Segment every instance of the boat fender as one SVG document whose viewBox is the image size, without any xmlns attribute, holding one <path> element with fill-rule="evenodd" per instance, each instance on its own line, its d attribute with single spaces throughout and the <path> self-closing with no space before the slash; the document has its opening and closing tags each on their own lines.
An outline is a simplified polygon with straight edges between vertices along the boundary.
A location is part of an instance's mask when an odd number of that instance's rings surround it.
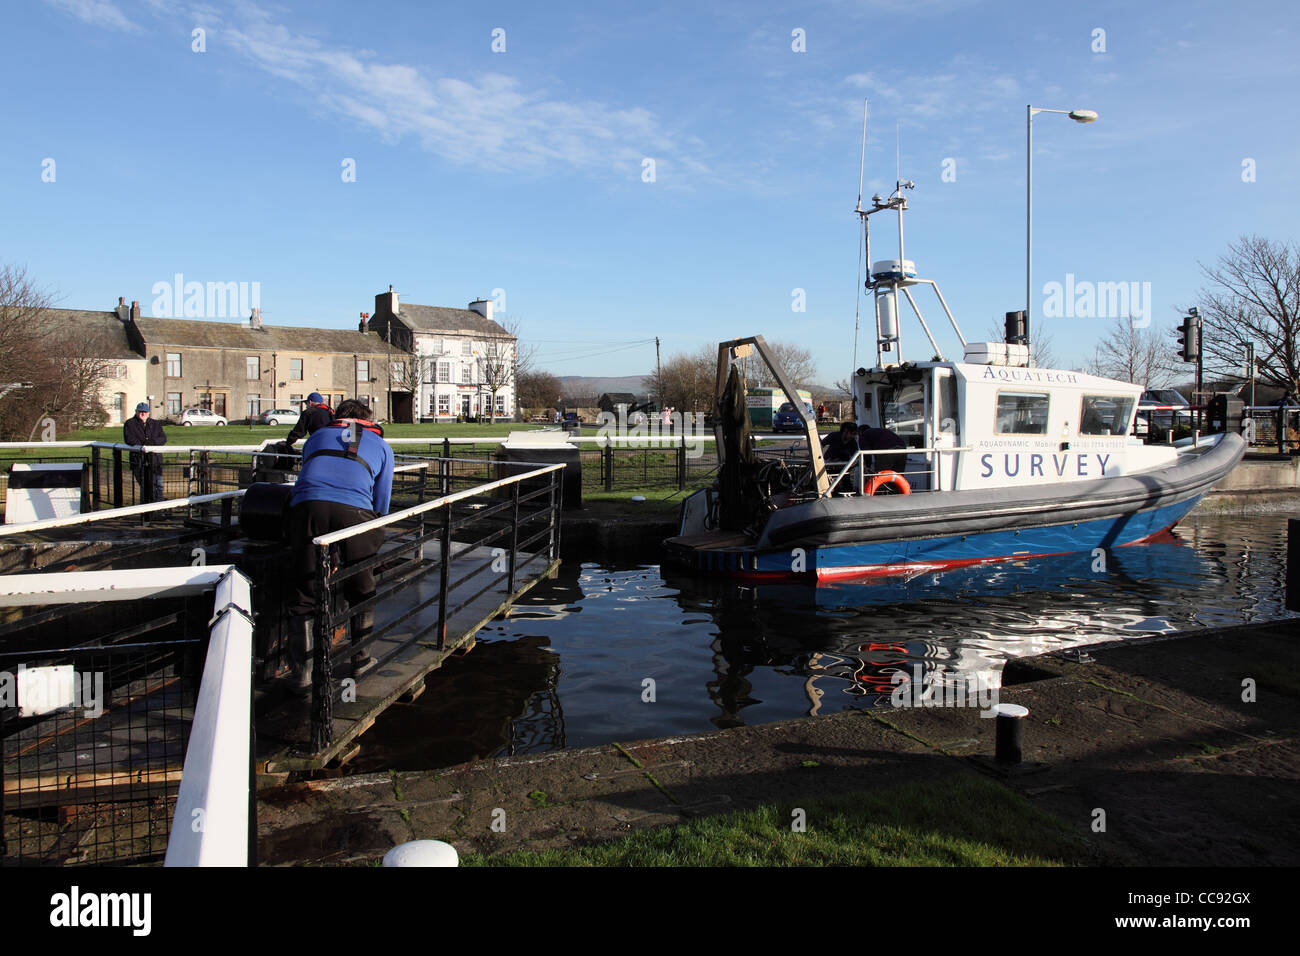
<svg viewBox="0 0 1300 956">
<path fill-rule="evenodd" d="M 872 477 L 865 488 L 865 495 L 872 496 L 882 493 L 889 494 L 911 494 L 910 485 L 902 475 L 890 470 L 884 470 Z M 886 491 L 887 486 L 890 490 Z"/>
</svg>

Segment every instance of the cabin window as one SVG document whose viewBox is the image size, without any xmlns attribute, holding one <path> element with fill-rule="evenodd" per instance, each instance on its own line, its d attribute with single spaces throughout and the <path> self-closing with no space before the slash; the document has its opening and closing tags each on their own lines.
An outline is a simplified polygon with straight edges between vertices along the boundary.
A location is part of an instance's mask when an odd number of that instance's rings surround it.
<svg viewBox="0 0 1300 956">
<path fill-rule="evenodd" d="M 1134 400 L 1132 396 L 1096 395 L 1083 395 L 1081 405 L 1078 431 L 1079 435 L 1121 435 L 1126 434 L 1131 416 Z"/>
<path fill-rule="evenodd" d="M 1049 395 L 1045 393 L 1011 392 L 998 392 L 995 427 L 996 434 L 1046 434 L 1050 401 Z"/>
<path fill-rule="evenodd" d="M 910 447 L 917 447 L 922 444 L 925 422 L 925 390 L 923 385 L 918 383 L 913 385 L 904 385 L 895 390 L 887 390 L 882 395 L 882 408 L 883 426 L 905 439 Z"/>
</svg>

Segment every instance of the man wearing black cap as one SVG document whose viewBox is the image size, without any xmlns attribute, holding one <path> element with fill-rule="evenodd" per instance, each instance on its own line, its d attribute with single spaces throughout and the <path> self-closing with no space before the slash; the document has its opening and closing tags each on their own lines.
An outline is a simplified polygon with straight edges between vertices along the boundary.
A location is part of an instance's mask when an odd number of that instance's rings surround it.
<svg viewBox="0 0 1300 956">
<path fill-rule="evenodd" d="M 163 460 L 161 454 L 133 451 L 130 455 L 130 465 L 134 476 L 141 488 L 141 503 L 147 503 L 164 500 L 162 466 Z M 136 414 L 124 423 L 124 443 L 133 446 L 164 446 L 167 440 L 161 424 L 151 418 L 149 402 L 140 402 L 136 408 Z"/>
<path fill-rule="evenodd" d="M 306 405 L 301 409 L 300 416 L 287 437 L 286 444 L 289 449 L 298 441 L 333 423 L 334 415 L 323 396 L 316 391 L 308 396 Z"/>
</svg>

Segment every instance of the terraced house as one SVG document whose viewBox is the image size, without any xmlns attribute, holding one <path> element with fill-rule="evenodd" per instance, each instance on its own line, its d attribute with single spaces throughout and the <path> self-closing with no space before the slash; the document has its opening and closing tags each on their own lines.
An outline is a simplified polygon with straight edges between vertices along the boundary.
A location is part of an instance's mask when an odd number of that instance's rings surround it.
<svg viewBox="0 0 1300 956">
<path fill-rule="evenodd" d="M 263 322 L 259 308 L 243 323 L 132 316 L 132 346 L 145 357 L 147 391 L 162 408 L 160 417 L 174 418 L 186 407 L 206 408 L 231 420 L 245 419 L 272 408 L 298 408 L 310 392 L 319 392 L 335 405 L 346 397 L 366 400 L 378 418 L 391 421 L 410 421 L 411 393 L 395 387 L 405 379 L 408 357 L 372 332 L 270 325 Z"/>
</svg>

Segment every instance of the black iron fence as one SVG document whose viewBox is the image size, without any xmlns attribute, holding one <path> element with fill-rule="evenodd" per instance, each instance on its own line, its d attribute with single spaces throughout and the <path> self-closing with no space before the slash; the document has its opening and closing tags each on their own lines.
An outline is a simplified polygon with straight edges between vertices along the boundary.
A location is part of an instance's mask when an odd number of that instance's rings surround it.
<svg viewBox="0 0 1300 956">
<path fill-rule="evenodd" d="M 160 861 L 166 849 L 206 647 L 206 638 L 185 638 L 184 611 L 142 621 L 95 645 L 0 653 L 0 681 L 13 691 L 0 710 L 0 818 L 3 822 L 2 865 L 124 864 Z M 9 644 L 9 626 L 3 638 Z"/>
<path fill-rule="evenodd" d="M 379 666 L 420 646 L 446 651 L 449 633 L 465 624 L 474 625 L 514 598 L 524 580 L 549 568 L 559 555 L 562 466 L 444 458 L 425 462 L 411 480 L 418 492 L 433 498 L 373 521 L 314 539 L 317 547 L 310 740 L 303 749 L 319 755 L 334 743 L 334 701 L 345 700 L 344 680 L 354 680 L 367 668 Z M 385 540 L 376 554 L 351 561 L 342 560 L 346 542 L 382 531 Z M 343 666 L 336 666 L 335 653 L 347 658 Z"/>
</svg>

